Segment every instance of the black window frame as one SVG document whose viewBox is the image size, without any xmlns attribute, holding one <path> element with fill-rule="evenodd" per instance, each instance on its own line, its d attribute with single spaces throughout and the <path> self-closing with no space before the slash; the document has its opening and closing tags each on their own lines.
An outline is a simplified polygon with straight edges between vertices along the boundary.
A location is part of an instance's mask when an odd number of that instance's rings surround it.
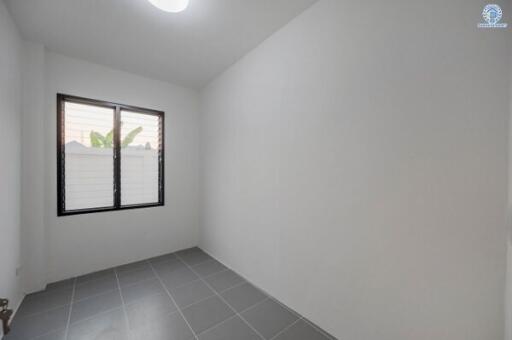
<svg viewBox="0 0 512 340">
<path fill-rule="evenodd" d="M 164 195 L 165 191 L 165 112 L 151 109 L 105 101 L 58 93 L 57 96 L 57 216 L 66 216 L 102 212 L 157 207 L 165 205 Z M 113 165 L 114 169 L 113 174 L 113 207 L 91 208 L 72 210 L 66 210 L 65 205 L 65 106 L 66 102 L 91 105 L 100 107 L 109 108 L 114 110 L 113 129 L 114 127 L 113 160 Z M 158 148 L 159 171 L 158 180 L 158 202 L 127 205 L 121 205 L 121 196 L 122 192 L 121 183 L 121 142 L 120 138 L 121 118 L 121 110 L 151 115 L 159 117 L 160 137 L 160 144 Z"/>
</svg>

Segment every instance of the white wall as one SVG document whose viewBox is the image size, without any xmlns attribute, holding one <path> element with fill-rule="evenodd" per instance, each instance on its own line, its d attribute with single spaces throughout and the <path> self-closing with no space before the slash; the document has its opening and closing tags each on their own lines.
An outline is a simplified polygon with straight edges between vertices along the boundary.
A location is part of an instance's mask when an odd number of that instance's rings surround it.
<svg viewBox="0 0 512 340">
<path fill-rule="evenodd" d="M 484 0 L 430 1 L 356 1 L 322 0 L 290 23 L 215 80 L 202 92 L 202 212 L 201 246 L 216 257 L 341 339 L 382 340 L 501 340 L 504 336 L 505 244 L 508 94 L 506 30 L 478 30 Z M 510 14 L 504 20 L 512 24 Z"/>
<path fill-rule="evenodd" d="M 20 152 L 21 132 L 20 128 L 21 114 L 21 41 L 18 33 L 3 2 L 0 0 L 0 143 L 1 147 L 0 156 L 1 161 L 0 166 L 0 268 L 0 297 L 10 299 L 10 308 L 16 308 L 22 297 L 16 270 L 20 263 L 20 177 L 21 159 Z M 0 338 L 3 332 L 0 328 Z"/>
<path fill-rule="evenodd" d="M 45 288 L 47 276 L 47 254 L 46 250 L 47 240 L 44 222 L 45 174 L 44 164 L 45 160 L 45 146 L 44 142 L 45 130 L 45 116 L 43 112 L 45 105 L 45 50 L 43 45 L 24 41 L 22 52 L 22 139 L 21 143 L 22 169 L 21 201 L 22 205 L 21 216 L 21 255 L 22 265 L 21 270 L 23 291 L 27 293 L 41 290 Z"/>
<path fill-rule="evenodd" d="M 507 250 L 507 271 L 506 302 L 506 309 L 505 318 L 506 316 L 505 324 L 506 328 L 505 329 L 505 340 L 512 340 L 512 242 L 509 235 L 508 245 Z"/>
<path fill-rule="evenodd" d="M 509 150 L 508 167 L 508 216 L 507 224 L 508 224 L 507 263 L 506 298 L 505 324 L 506 325 L 505 332 L 505 340 L 512 340 L 512 60 L 509 60 L 509 68 L 510 82 L 509 86 L 510 102 L 509 108 L 510 112 L 509 117 L 509 142 L 508 146 Z M 509 35 L 509 42 L 512 46 L 512 37 Z"/>
<path fill-rule="evenodd" d="M 40 142 L 45 145 L 44 164 L 33 164 L 45 170 L 44 201 L 45 223 L 47 235 L 48 282 L 74 276 L 192 246 L 197 245 L 198 222 L 198 97 L 196 92 L 162 82 L 156 81 L 93 64 L 51 53 L 46 53 L 45 62 L 46 89 L 45 94 L 46 108 L 33 114 L 44 116 L 44 140 Z M 166 187 L 164 207 L 63 217 L 56 217 L 56 93 L 62 93 L 150 108 L 165 111 L 166 117 L 166 164 L 165 175 Z"/>
</svg>

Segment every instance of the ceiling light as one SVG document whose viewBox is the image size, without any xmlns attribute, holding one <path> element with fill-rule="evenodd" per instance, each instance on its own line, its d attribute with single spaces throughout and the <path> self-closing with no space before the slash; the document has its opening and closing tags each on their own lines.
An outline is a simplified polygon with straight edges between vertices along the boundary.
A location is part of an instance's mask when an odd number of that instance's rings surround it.
<svg viewBox="0 0 512 340">
<path fill-rule="evenodd" d="M 184 10 L 188 7 L 189 1 L 190 0 L 148 0 L 151 4 L 160 9 L 164 11 L 169 12 L 175 13 L 180 12 Z"/>
</svg>

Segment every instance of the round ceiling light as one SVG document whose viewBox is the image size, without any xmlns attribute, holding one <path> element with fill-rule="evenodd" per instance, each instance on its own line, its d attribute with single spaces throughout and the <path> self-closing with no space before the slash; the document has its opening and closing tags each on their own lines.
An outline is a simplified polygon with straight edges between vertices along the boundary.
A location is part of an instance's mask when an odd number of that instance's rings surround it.
<svg viewBox="0 0 512 340">
<path fill-rule="evenodd" d="M 151 4 L 160 9 L 164 11 L 169 12 L 175 13 L 180 12 L 184 10 L 188 7 L 189 1 L 190 0 L 148 0 Z"/>
</svg>

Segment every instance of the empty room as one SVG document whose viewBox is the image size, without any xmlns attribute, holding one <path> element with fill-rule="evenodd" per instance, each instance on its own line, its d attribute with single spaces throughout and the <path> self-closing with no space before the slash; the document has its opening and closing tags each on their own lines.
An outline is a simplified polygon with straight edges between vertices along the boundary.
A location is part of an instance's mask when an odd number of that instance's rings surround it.
<svg viewBox="0 0 512 340">
<path fill-rule="evenodd" d="M 512 0 L 451 0 L 0 0 L 0 340 L 512 340 Z"/>
</svg>

